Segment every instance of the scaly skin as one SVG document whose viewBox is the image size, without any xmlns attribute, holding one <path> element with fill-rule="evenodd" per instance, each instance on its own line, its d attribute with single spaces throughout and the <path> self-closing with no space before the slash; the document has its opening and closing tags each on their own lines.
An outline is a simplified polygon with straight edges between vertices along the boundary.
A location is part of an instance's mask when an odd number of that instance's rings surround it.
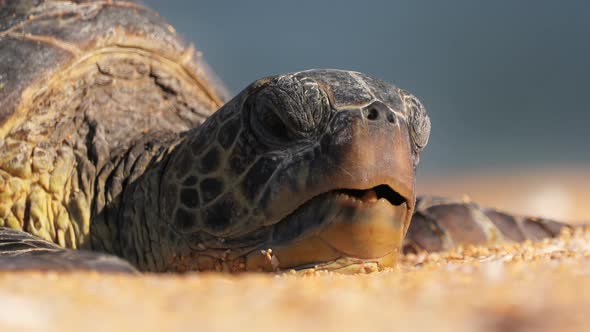
<svg viewBox="0 0 590 332">
<path fill-rule="evenodd" d="M 166 155 L 147 169 L 125 190 L 119 200 L 121 252 L 117 253 L 143 270 L 174 271 L 214 269 L 230 270 L 267 269 L 267 264 L 258 252 L 268 247 L 283 258 L 273 268 L 291 268 L 349 257 L 360 259 L 394 261 L 413 212 L 415 167 L 420 149 L 427 140 L 429 125 L 426 113 L 414 97 L 392 86 L 359 73 L 331 70 L 317 70 L 285 75 L 256 81 L 201 125 L 172 143 L 175 148 L 162 150 Z M 352 202 L 350 194 L 334 192 L 340 189 L 370 189 L 379 185 L 391 191 L 372 203 Z M 302 242 L 315 249 L 305 254 Z"/>
<path fill-rule="evenodd" d="M 476 245 L 493 245 L 505 242 L 519 242 L 527 240 L 537 241 L 547 238 L 559 236 L 563 228 L 572 228 L 568 225 L 544 218 L 536 217 L 516 216 L 493 209 L 483 208 L 471 201 L 436 197 L 420 197 L 407 234 L 404 240 L 403 253 L 423 251 L 434 252 L 450 250 L 459 246 Z"/>
</svg>

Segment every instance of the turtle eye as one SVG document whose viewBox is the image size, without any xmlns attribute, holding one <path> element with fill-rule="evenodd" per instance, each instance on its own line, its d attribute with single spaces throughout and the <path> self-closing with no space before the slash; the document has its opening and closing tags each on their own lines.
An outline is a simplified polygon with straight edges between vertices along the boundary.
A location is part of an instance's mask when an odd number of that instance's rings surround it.
<svg viewBox="0 0 590 332">
<path fill-rule="evenodd" d="M 276 78 L 249 98 L 247 102 L 250 113 L 250 119 L 253 130 L 261 140 L 270 145 L 278 143 L 294 143 L 302 141 L 307 141 L 322 129 L 329 115 L 330 105 L 326 94 L 319 85 L 309 78 L 296 78 L 289 75 Z"/>
<path fill-rule="evenodd" d="M 414 150 L 416 154 L 420 153 L 428 143 L 430 133 L 431 129 L 431 125 L 429 117 L 427 114 L 425 109 L 422 105 L 416 98 L 412 96 L 406 102 L 409 109 L 410 119 L 410 133 L 414 146 Z"/>
<path fill-rule="evenodd" d="M 264 138 L 278 140 L 282 142 L 287 141 L 292 138 L 290 133 L 291 131 L 279 116 L 276 109 L 271 105 L 265 103 L 255 109 L 254 122 L 253 124 L 258 131 L 266 134 Z"/>
<path fill-rule="evenodd" d="M 285 113 L 280 104 L 278 105 L 266 95 L 259 94 L 247 101 L 249 112 L 249 117 L 250 125 L 256 137 L 263 143 L 269 146 L 282 145 L 291 141 L 297 138 L 297 134 L 288 120 L 283 118 L 287 115 L 280 112 Z"/>
</svg>

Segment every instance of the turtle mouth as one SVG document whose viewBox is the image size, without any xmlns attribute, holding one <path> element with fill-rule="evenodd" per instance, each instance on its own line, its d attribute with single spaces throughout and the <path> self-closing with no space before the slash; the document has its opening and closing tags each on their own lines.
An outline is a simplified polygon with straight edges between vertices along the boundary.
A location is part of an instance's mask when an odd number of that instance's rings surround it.
<svg viewBox="0 0 590 332">
<path fill-rule="evenodd" d="M 389 186 L 382 184 L 367 190 L 355 189 L 342 189 L 334 190 L 333 192 L 353 198 L 359 200 L 363 203 L 375 203 L 382 199 L 388 201 L 391 205 L 398 206 L 407 203 L 407 199 L 400 194 Z"/>
<path fill-rule="evenodd" d="M 367 189 L 337 189 L 326 192 L 312 198 L 297 208 L 273 226 L 270 239 L 265 245 L 264 250 L 253 252 L 247 257 L 246 264 L 248 270 L 261 270 L 272 271 L 290 269 L 299 270 L 313 268 L 355 272 L 378 269 L 391 266 L 395 264 L 413 208 L 410 200 L 388 185 L 381 184 Z"/>
</svg>

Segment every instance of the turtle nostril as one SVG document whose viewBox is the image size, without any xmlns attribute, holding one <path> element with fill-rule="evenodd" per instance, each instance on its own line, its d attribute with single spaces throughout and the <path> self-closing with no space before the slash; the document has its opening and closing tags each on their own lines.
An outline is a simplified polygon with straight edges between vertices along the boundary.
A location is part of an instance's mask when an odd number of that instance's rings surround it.
<svg viewBox="0 0 590 332">
<path fill-rule="evenodd" d="M 387 121 L 391 123 L 396 123 L 396 118 L 395 114 L 388 106 L 383 103 L 379 101 L 376 101 L 362 109 L 363 114 L 365 118 L 371 121 Z"/>
<path fill-rule="evenodd" d="M 395 116 L 393 112 L 389 112 L 386 117 L 389 122 L 391 123 L 395 123 L 396 121 Z"/>
<path fill-rule="evenodd" d="M 367 111 L 367 119 L 371 120 L 375 120 L 379 118 L 379 111 L 375 108 L 369 108 Z"/>
</svg>

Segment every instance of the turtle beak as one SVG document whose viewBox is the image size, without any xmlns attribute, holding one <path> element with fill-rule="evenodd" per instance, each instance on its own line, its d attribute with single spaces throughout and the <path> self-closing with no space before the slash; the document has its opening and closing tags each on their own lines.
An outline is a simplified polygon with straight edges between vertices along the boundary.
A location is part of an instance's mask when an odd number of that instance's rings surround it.
<svg viewBox="0 0 590 332">
<path fill-rule="evenodd" d="M 384 105 L 374 103 L 360 110 L 345 111 L 340 114 L 340 121 L 336 120 L 334 138 L 331 144 L 327 144 L 326 151 L 327 158 L 333 158 L 332 167 L 326 174 L 329 182 L 338 188 L 360 189 L 365 190 L 355 196 L 370 195 L 366 190 L 375 190 L 378 199 L 383 198 L 387 199 L 391 205 L 403 206 L 408 210 L 404 214 L 404 220 L 399 220 L 403 225 L 403 235 L 407 231 L 415 203 L 415 171 L 408 128 L 404 118 L 397 115 Z"/>
<path fill-rule="evenodd" d="M 261 202 L 266 207 L 266 219 L 278 221 L 311 198 L 330 191 L 343 189 L 368 190 L 381 186 L 389 187 L 392 192 L 404 199 L 409 211 L 413 211 L 415 200 L 415 170 L 408 127 L 405 119 L 397 115 L 384 105 L 378 108 L 372 104 L 362 109 L 349 109 L 338 112 L 332 120 L 327 132 L 320 140 L 320 146 L 311 157 L 299 156 L 284 173 L 288 175 L 278 179 L 274 186 L 277 190 L 272 193 L 272 205 Z"/>
<path fill-rule="evenodd" d="M 371 262 L 383 267 L 394 265 L 398 256 L 413 213 L 415 201 L 414 186 L 415 171 L 408 128 L 403 117 L 399 117 L 388 108 L 371 105 L 364 109 L 344 110 L 337 113 L 331 124 L 329 132 L 321 141 L 320 153 L 311 158 L 306 165 L 294 165 L 294 169 L 307 169 L 304 175 L 284 177 L 289 182 L 276 186 L 282 189 L 273 196 L 273 206 L 266 210 L 270 220 L 275 220 L 273 236 L 273 242 L 269 243 L 275 254 L 277 265 L 270 268 L 296 268 L 307 267 L 311 264 L 330 269 L 336 269 L 344 264 L 359 266 Z M 247 264 L 249 268 L 259 268 L 261 263 L 251 256 Z"/>
</svg>

